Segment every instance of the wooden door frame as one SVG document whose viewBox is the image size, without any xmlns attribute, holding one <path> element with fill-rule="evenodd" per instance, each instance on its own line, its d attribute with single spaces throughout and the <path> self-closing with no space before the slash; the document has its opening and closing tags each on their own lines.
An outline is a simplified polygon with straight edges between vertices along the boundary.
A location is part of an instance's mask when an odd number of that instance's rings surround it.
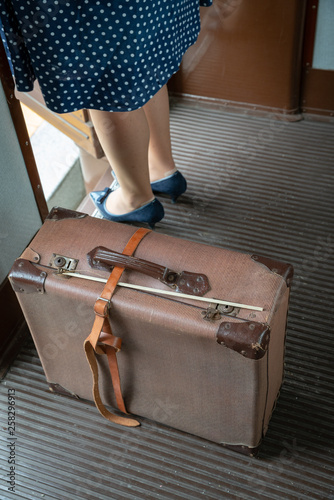
<svg viewBox="0 0 334 500">
<path fill-rule="evenodd" d="M 300 107 L 304 115 L 312 114 L 330 118 L 334 116 L 334 95 L 333 91 L 334 85 L 334 71 L 317 69 L 313 68 L 313 59 L 319 3 L 319 0 L 307 0 L 306 14 L 304 35 L 303 56 L 302 71 L 301 94 L 301 100 Z"/>
<path fill-rule="evenodd" d="M 22 154 L 33 191 L 37 207 L 42 220 L 44 221 L 48 213 L 48 209 L 41 183 L 30 140 L 20 102 L 15 96 L 15 85 L 4 47 L 2 42 L 0 39 L 0 77 L 13 123 Z"/>
<path fill-rule="evenodd" d="M 37 168 L 29 136 L 19 100 L 15 98 L 15 85 L 2 41 L 0 39 L 0 78 L 13 124 L 15 129 L 17 138 L 22 154 L 34 195 L 41 221 L 44 221 L 48 213 L 48 209 Z M 0 379 L 3 378 L 11 363 L 16 356 L 28 331 L 24 319 L 22 312 L 15 295 L 7 278 L 0 285 L 0 303 L 1 323 L 0 346 L 1 350 L 0 361 Z"/>
</svg>

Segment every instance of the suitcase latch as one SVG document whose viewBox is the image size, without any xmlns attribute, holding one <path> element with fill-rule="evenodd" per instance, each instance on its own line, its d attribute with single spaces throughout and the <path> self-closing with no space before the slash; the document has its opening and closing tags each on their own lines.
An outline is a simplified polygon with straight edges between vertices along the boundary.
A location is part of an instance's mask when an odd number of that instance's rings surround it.
<svg viewBox="0 0 334 500">
<path fill-rule="evenodd" d="M 226 305 L 211 303 L 207 309 L 202 311 L 201 313 L 204 320 L 209 321 L 213 321 L 221 319 L 222 316 L 226 315 L 235 317 L 239 314 L 240 308 L 227 305 Z"/>
<path fill-rule="evenodd" d="M 78 259 L 76 259 L 53 253 L 49 265 L 51 267 L 60 270 L 64 270 L 71 271 L 76 269 L 78 263 Z"/>
</svg>

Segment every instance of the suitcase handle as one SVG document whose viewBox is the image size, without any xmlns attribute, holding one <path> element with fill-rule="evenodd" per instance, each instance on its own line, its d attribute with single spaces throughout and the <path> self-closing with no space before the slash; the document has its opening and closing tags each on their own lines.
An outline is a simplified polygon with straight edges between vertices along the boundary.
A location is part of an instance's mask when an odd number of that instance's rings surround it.
<svg viewBox="0 0 334 500">
<path fill-rule="evenodd" d="M 178 292 L 185 293 L 192 295 L 201 296 L 205 295 L 210 289 L 209 281 L 206 275 L 184 271 L 178 273 L 161 265 L 131 256 L 127 256 L 104 247 L 97 247 L 87 254 L 89 265 L 94 268 L 111 271 L 111 266 L 118 266 L 139 272 L 157 279 L 166 285 L 172 288 Z"/>
</svg>

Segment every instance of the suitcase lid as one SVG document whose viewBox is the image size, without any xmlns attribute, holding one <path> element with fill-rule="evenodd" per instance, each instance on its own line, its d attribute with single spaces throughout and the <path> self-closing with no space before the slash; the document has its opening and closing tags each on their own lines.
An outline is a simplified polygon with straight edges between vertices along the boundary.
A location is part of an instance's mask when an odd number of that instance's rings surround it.
<svg viewBox="0 0 334 500">
<path fill-rule="evenodd" d="M 194 297 L 185 298 L 178 293 L 168 299 L 201 309 L 202 320 L 214 322 L 217 326 L 217 341 L 227 346 L 232 346 L 231 338 L 244 337 L 246 333 L 254 346 L 260 338 L 259 345 L 266 347 L 269 337 L 267 328 L 291 284 L 293 272 L 292 266 L 265 257 L 255 256 L 169 236 L 152 231 L 140 242 L 134 257 L 154 263 L 174 271 L 178 274 L 185 271 L 208 277 L 210 289 L 202 296 L 210 302 L 199 301 Z M 59 270 L 106 281 L 111 270 L 92 267 L 91 252 L 97 247 L 102 247 L 121 253 L 130 238 L 138 228 L 128 225 L 95 218 L 82 213 L 59 208 L 54 208 L 45 222 L 21 257 L 28 261 L 26 273 L 34 277 L 30 285 L 30 291 L 43 292 L 43 282 L 50 274 L 57 275 L 59 279 L 70 279 L 58 274 Z M 125 285 L 148 287 L 156 291 L 148 293 L 156 295 L 171 289 L 164 282 L 136 271 L 125 269 L 120 280 Z M 17 292 L 21 286 L 23 277 L 22 262 L 18 261 L 19 269 L 19 282 L 16 287 Z M 245 355 L 252 355 L 242 345 L 242 341 L 237 349 Z M 11 281 L 14 287 L 18 277 L 12 274 Z M 232 325 L 233 335 L 228 330 L 231 326 L 226 327 L 226 323 Z M 217 305 L 216 299 L 226 303 Z M 236 326 L 241 320 L 244 326 Z"/>
</svg>

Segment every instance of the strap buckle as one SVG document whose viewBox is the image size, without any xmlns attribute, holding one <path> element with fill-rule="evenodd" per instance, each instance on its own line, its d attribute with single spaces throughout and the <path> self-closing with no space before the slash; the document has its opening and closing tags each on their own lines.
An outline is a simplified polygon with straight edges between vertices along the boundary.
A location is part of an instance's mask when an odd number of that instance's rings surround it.
<svg viewBox="0 0 334 500">
<path fill-rule="evenodd" d="M 106 318 L 108 317 L 109 310 L 111 302 L 111 300 L 109 299 L 104 298 L 100 296 L 101 297 L 98 297 L 94 305 L 94 310 L 95 314 L 101 317 Z"/>
</svg>

